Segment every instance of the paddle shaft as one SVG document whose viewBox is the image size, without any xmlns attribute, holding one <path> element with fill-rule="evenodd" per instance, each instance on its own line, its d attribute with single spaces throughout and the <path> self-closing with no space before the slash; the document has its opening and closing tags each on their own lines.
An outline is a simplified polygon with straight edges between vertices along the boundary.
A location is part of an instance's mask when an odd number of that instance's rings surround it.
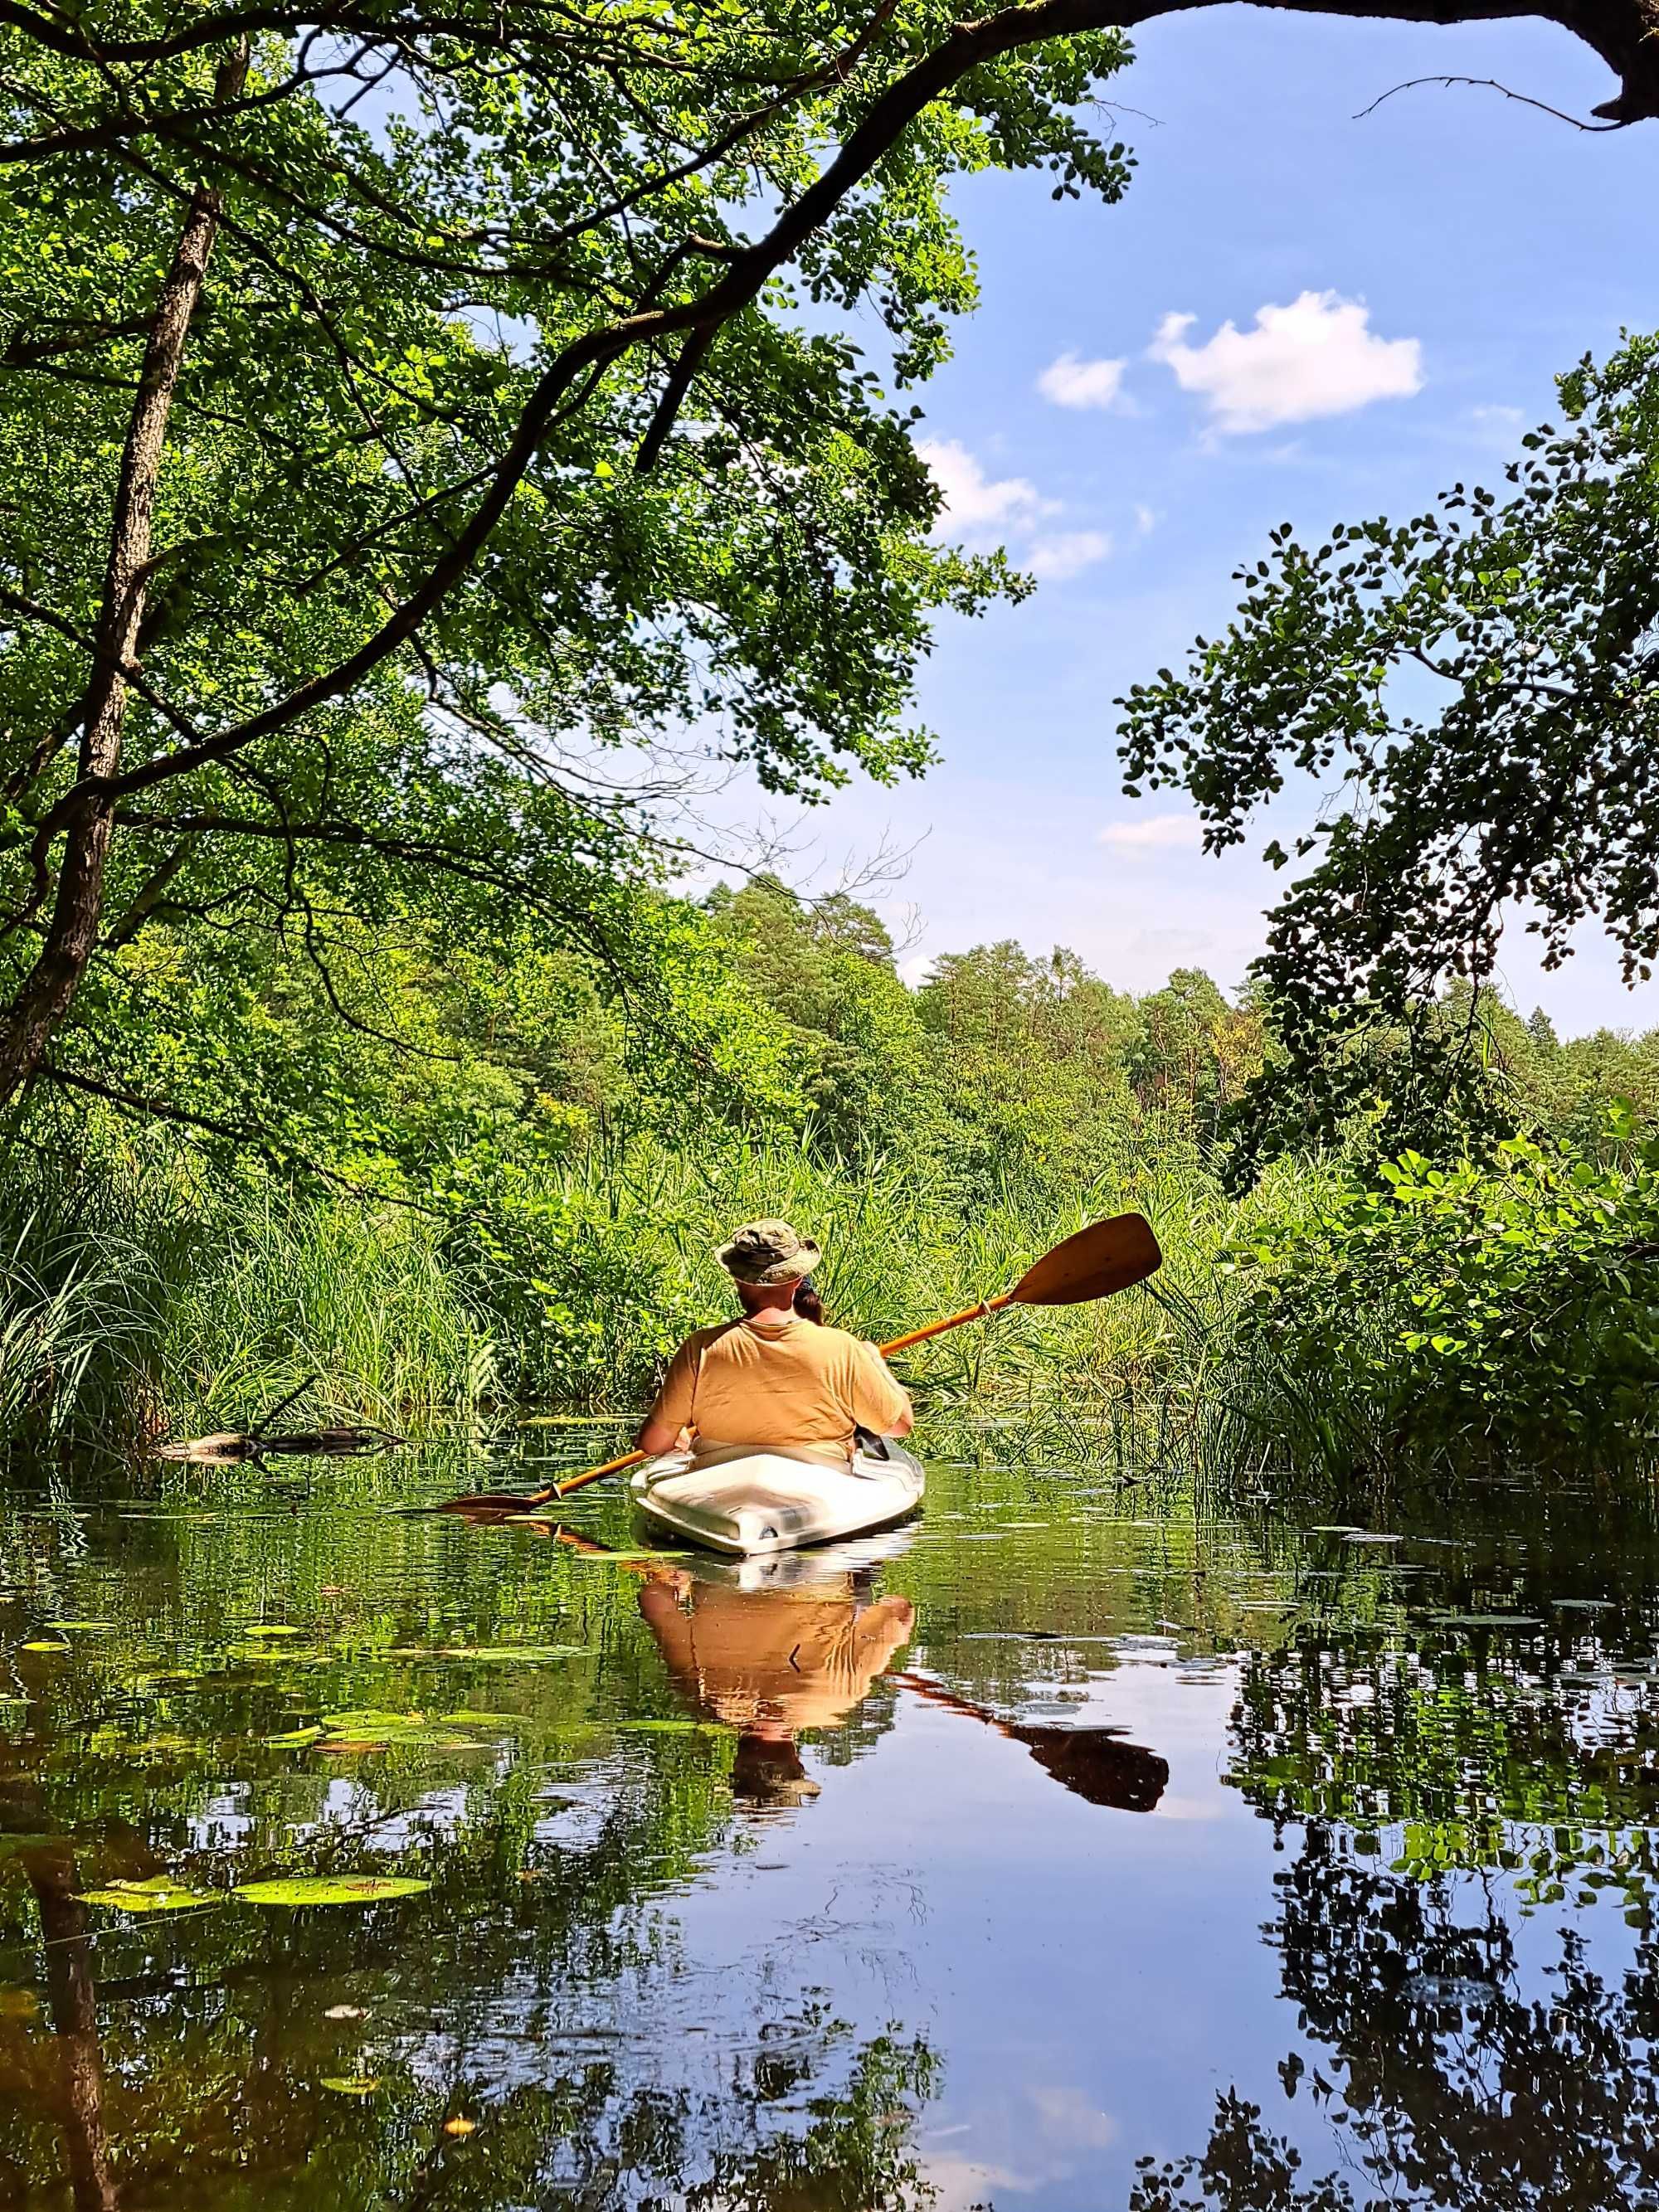
<svg viewBox="0 0 1659 2212">
<path fill-rule="evenodd" d="M 543 1504 L 564 1496 L 611 1474 L 621 1471 L 644 1462 L 649 1455 L 637 1449 L 561 1483 L 556 1482 L 526 1498 L 523 1502 L 526 1506 Z"/>
<path fill-rule="evenodd" d="M 912 1346 L 927 1340 L 1000 1310 L 1014 1301 L 1018 1292 L 1010 1291 L 902 1336 L 878 1347 L 884 1358 Z"/>
<path fill-rule="evenodd" d="M 978 1304 L 878 1346 L 884 1358 L 1000 1310 L 1014 1300 L 1015 1293 L 1011 1292 Z M 562 1499 L 593 1481 L 643 1462 L 648 1455 L 637 1450 L 540 1491 L 525 1500 L 526 1504 L 546 1503 L 554 1498 Z"/>
</svg>

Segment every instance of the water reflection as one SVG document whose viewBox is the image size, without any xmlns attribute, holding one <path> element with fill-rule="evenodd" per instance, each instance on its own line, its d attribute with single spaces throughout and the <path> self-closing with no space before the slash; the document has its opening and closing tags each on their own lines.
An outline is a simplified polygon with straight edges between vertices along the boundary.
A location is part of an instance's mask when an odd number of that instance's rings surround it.
<svg viewBox="0 0 1659 2212">
<path fill-rule="evenodd" d="M 703 1580 L 684 1570 L 654 1573 L 640 1593 L 639 1606 L 678 1689 L 693 1710 L 737 1731 L 731 1784 L 738 1797 L 765 1807 L 799 1803 L 817 1796 L 821 1785 L 806 1774 L 799 1747 L 801 1733 L 838 1727 L 865 1700 L 874 1680 L 911 1637 L 916 1613 L 907 1597 L 871 1595 L 869 1573 L 830 1570 L 803 1588 L 744 1588 L 737 1579 Z"/>
<path fill-rule="evenodd" d="M 1520 1498 L 1371 1531 L 1111 1512 L 1073 1477 L 940 1469 L 922 1528 L 866 1549 L 744 1570 L 639 1555 L 620 1510 L 599 1500 L 574 1543 L 393 1515 L 372 1470 L 328 1480 L 299 1514 L 210 1484 L 0 1521 L 0 2205 L 8 2212 L 1614 2212 L 1659 2203 L 1659 1958 L 1649 1918 L 1659 1796 L 1659 1550 L 1646 1509 L 1588 1497 L 1543 1524 Z M 349 1912 L 262 1910 L 231 1893 L 275 1874 L 418 1875 L 428 1892 Z M 139 1917 L 82 1900 L 112 1881 L 165 1875 L 221 1900 L 199 1912 Z M 431 1470 L 434 1497 L 465 1486 L 453 1465 Z"/>
<path fill-rule="evenodd" d="M 1040 1767 L 1069 1791 L 1091 1804 L 1142 1814 L 1155 1810 L 1169 1780 L 1169 1763 L 1152 1750 L 1122 1740 L 1126 1732 L 1114 1727 L 1044 1727 L 1008 1722 L 948 1690 L 944 1685 L 910 1673 L 895 1679 L 930 1704 L 987 1724 L 1006 1739 L 1025 1745 Z"/>
</svg>

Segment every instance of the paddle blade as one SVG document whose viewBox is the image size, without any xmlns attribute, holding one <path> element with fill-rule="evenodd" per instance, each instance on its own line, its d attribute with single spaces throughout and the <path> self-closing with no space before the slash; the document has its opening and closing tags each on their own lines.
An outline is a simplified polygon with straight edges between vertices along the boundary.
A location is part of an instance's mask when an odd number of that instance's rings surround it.
<svg viewBox="0 0 1659 2212">
<path fill-rule="evenodd" d="M 526 1509 L 544 1502 L 550 1494 L 545 1489 L 538 1492 L 504 1492 L 470 1493 L 440 1503 L 427 1510 L 434 1511 L 477 1515 L 482 1517 L 524 1512 Z"/>
<path fill-rule="evenodd" d="M 1010 1295 L 1012 1302 L 1042 1305 L 1062 1305 L 1103 1298 L 1147 1279 L 1161 1266 L 1162 1254 L 1153 1231 L 1143 1216 L 1131 1212 L 1096 1223 L 1069 1237 L 1034 1265 Z"/>
<path fill-rule="evenodd" d="M 1069 1791 L 1092 1804 L 1131 1812 L 1149 1813 L 1156 1809 L 1170 1776 L 1168 1763 L 1152 1750 L 1120 1740 L 1115 1730 L 1103 1728 L 1012 1727 L 1009 1735 L 1026 1745 L 1039 1765 Z"/>
</svg>

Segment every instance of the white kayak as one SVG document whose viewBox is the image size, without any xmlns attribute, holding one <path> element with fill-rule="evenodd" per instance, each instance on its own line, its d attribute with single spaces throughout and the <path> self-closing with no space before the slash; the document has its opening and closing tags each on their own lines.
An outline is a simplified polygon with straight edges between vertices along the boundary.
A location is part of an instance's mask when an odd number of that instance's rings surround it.
<svg viewBox="0 0 1659 2212">
<path fill-rule="evenodd" d="M 727 1555 L 762 1557 L 851 1536 L 891 1524 L 911 1513 L 921 1501 L 926 1477 L 921 1462 L 890 1439 L 881 1440 L 885 1456 L 860 1449 L 846 1470 L 759 1449 L 697 1468 L 688 1452 L 668 1455 L 644 1463 L 631 1477 L 630 1487 L 635 1504 L 650 1520 L 692 1541 Z"/>
</svg>

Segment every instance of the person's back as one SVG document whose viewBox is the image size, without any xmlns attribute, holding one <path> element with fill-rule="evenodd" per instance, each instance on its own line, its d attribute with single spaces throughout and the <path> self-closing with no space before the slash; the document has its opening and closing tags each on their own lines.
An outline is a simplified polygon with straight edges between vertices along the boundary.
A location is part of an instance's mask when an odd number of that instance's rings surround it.
<svg viewBox="0 0 1659 2212">
<path fill-rule="evenodd" d="M 649 1452 L 667 1450 L 683 1427 L 695 1428 L 700 1455 L 732 1448 L 777 1447 L 836 1462 L 849 1456 L 856 1429 L 902 1435 L 911 1426 L 910 1402 L 873 1346 L 845 1332 L 803 1319 L 793 1310 L 794 1286 L 819 1259 L 817 1248 L 780 1221 L 745 1224 L 720 1251 L 746 1310 L 743 1319 L 698 1331 L 679 1348 L 638 1441 Z"/>
</svg>

